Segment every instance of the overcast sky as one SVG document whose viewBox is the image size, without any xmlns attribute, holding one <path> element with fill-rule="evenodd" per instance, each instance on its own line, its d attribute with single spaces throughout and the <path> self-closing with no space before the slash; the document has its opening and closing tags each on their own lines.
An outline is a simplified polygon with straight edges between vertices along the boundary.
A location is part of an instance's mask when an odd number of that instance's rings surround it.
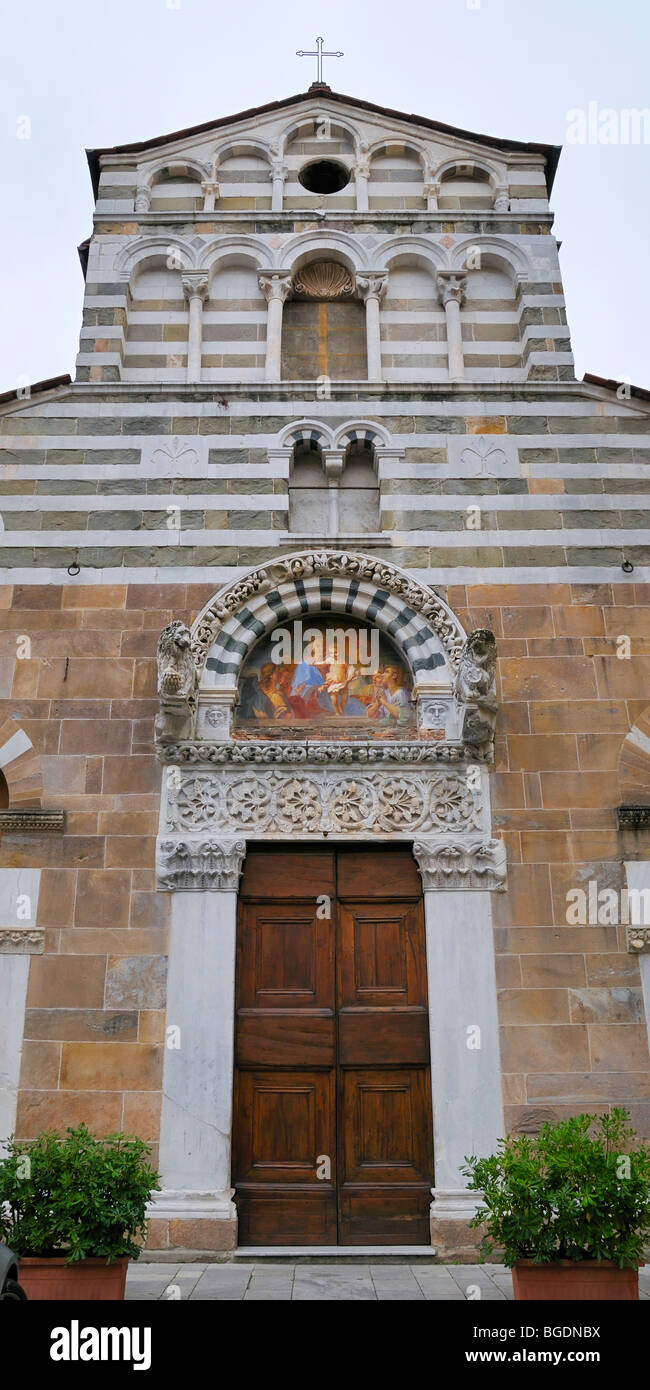
<svg viewBox="0 0 650 1390">
<path fill-rule="evenodd" d="M 586 371 L 650 387 L 650 279 L 647 269 L 650 217 L 650 127 L 627 146 L 615 140 L 622 110 L 649 108 L 650 5 L 647 0 L 435 0 L 334 0 L 328 5 L 282 0 L 224 4 L 211 0 L 5 0 L 2 4 L 3 60 L 0 124 L 4 203 L 2 218 L 0 391 L 69 371 L 74 374 L 83 289 L 76 247 L 91 231 L 92 195 L 84 148 L 143 140 L 306 90 L 315 75 L 314 61 L 295 57 L 298 48 L 313 48 L 317 33 L 346 56 L 328 62 L 324 75 L 334 90 L 492 136 L 564 144 L 552 200 L 578 377 Z M 590 110 L 609 142 L 567 143 L 568 111 Z"/>
</svg>

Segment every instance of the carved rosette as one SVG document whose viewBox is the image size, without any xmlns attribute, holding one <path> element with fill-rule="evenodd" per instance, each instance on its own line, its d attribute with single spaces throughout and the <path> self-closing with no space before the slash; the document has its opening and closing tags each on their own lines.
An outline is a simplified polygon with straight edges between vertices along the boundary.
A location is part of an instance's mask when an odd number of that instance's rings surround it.
<svg viewBox="0 0 650 1390">
<path fill-rule="evenodd" d="M 355 831 L 365 836 L 388 835 L 392 838 L 419 832 L 468 831 L 476 833 L 484 824 L 482 791 L 469 788 L 465 776 L 453 771 L 437 771 L 425 776 L 406 770 L 398 775 L 383 769 L 361 772 L 311 770 L 286 772 L 254 768 L 243 771 L 232 767 L 221 772 L 208 771 L 180 772 L 169 780 L 165 818 L 166 830 L 193 834 L 225 831 L 282 835 L 291 830 L 312 833 Z"/>
</svg>

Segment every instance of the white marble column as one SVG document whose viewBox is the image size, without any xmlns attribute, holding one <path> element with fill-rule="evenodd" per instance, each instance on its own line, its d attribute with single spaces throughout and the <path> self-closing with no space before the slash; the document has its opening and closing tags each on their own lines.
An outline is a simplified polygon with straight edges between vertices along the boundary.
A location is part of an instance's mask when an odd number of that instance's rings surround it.
<svg viewBox="0 0 650 1390">
<path fill-rule="evenodd" d="M 470 1218 L 478 1203 L 477 1194 L 467 1190 L 467 1181 L 460 1172 L 468 1155 L 486 1156 L 495 1151 L 497 1140 L 503 1136 L 503 1122 L 494 953 L 489 892 L 428 889 L 426 864 L 420 861 L 424 885 L 434 1131 L 435 1190 L 431 1216 L 435 1219 Z"/>
<path fill-rule="evenodd" d="M 271 211 L 278 212 L 283 210 L 284 188 L 285 181 L 288 173 L 288 168 L 281 160 L 273 163 L 271 170 L 272 188 L 272 198 Z"/>
<path fill-rule="evenodd" d="M 357 289 L 366 306 L 367 373 L 369 382 L 379 382 L 383 381 L 381 362 L 380 312 L 380 302 L 385 292 L 388 281 L 387 273 L 357 276 Z"/>
<path fill-rule="evenodd" d="M 369 191 L 370 165 L 368 158 L 360 158 L 354 168 L 355 180 L 356 206 L 356 210 L 364 212 L 368 211 L 369 203 L 368 199 Z"/>
<path fill-rule="evenodd" d="M 333 537 L 339 535 L 340 525 L 340 495 L 339 491 L 340 481 L 343 472 L 344 450 L 326 450 L 323 456 L 323 462 L 328 484 L 328 534 Z"/>
<path fill-rule="evenodd" d="M 448 368 L 450 381 L 462 381 L 465 376 L 460 310 L 465 294 L 467 278 L 463 273 L 451 271 L 439 271 L 437 278 L 437 285 L 441 300 L 445 310 L 448 353 Z"/>
<path fill-rule="evenodd" d="M 425 178 L 423 189 L 423 194 L 426 200 L 427 206 L 427 211 L 438 211 L 438 201 L 440 194 L 440 183 L 430 178 Z"/>
<path fill-rule="evenodd" d="M 183 272 L 182 281 L 184 293 L 189 305 L 189 323 L 187 369 L 187 382 L 199 383 L 201 379 L 202 351 L 202 324 L 203 304 L 208 292 L 208 278 L 205 272 Z"/>
<path fill-rule="evenodd" d="M 160 1217 L 168 1210 L 176 1217 L 208 1216 L 231 1221 L 236 1215 L 231 1184 L 231 1154 L 237 892 L 235 886 L 221 891 L 175 891 L 173 896 L 169 966 L 160 1150 L 161 1194 L 154 1199 L 151 1215 Z"/>
<path fill-rule="evenodd" d="M 279 382 L 281 378 L 281 353 L 283 306 L 291 290 L 291 276 L 283 272 L 259 274 L 258 281 L 268 305 L 265 377 L 267 381 Z"/>
<path fill-rule="evenodd" d="M 219 197 L 219 183 L 215 180 L 204 180 L 201 185 L 204 198 L 203 212 L 211 212 L 215 210 L 216 203 Z"/>
</svg>

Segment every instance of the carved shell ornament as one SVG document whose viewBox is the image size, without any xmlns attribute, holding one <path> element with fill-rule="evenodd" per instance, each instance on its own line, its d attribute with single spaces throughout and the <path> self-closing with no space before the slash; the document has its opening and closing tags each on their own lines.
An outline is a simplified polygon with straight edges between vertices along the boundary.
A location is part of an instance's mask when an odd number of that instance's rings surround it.
<svg viewBox="0 0 650 1390">
<path fill-rule="evenodd" d="M 354 281 L 351 272 L 337 262 L 318 262 L 307 265 L 297 272 L 293 279 L 293 287 L 295 292 L 311 299 L 332 300 L 354 293 Z"/>
</svg>

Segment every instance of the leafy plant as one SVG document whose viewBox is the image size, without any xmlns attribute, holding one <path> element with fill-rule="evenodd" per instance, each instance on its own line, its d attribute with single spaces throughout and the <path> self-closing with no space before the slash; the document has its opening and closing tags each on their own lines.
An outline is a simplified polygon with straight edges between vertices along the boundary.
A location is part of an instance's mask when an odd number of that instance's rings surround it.
<svg viewBox="0 0 650 1390">
<path fill-rule="evenodd" d="M 481 1191 L 484 1203 L 470 1224 L 487 1227 L 481 1246 L 481 1257 L 487 1259 L 496 1245 L 503 1250 L 503 1260 L 510 1268 L 517 1260 L 528 1259 L 540 1264 L 558 1261 L 609 1260 L 620 1267 L 635 1265 L 642 1257 L 644 1243 L 650 1233 L 650 1147 L 634 1144 L 635 1132 L 629 1125 L 625 1109 L 614 1109 L 606 1116 L 583 1114 L 552 1124 L 544 1124 L 536 1136 L 511 1136 L 499 1141 L 497 1153 L 485 1158 L 468 1157 L 463 1173 L 470 1177 L 469 1189 Z"/>
<path fill-rule="evenodd" d="M 119 1133 L 101 1139 L 95 1138 L 84 1124 L 68 1129 L 64 1138 L 49 1130 L 33 1141 L 8 1140 L 6 1157 L 0 1163 L 0 1235 L 19 1256 L 45 1257 L 66 1254 L 68 1264 L 90 1257 L 105 1258 L 108 1264 L 125 1255 L 137 1259 L 140 1251 L 134 1237 L 144 1237 L 146 1205 L 152 1191 L 158 1187 L 158 1175 L 144 1160 L 150 1149 L 141 1139 Z"/>
</svg>

